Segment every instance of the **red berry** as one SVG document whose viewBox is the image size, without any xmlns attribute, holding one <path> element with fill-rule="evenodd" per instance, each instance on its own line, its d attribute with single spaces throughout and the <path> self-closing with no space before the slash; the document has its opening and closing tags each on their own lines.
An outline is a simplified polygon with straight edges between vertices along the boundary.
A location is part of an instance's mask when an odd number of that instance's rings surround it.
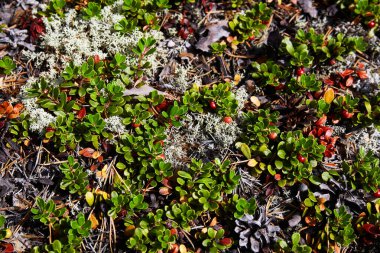
<svg viewBox="0 0 380 253">
<path fill-rule="evenodd" d="M 301 67 L 297 69 L 296 72 L 297 76 L 300 76 L 304 74 L 305 72 L 305 71 L 304 67 Z"/>
<path fill-rule="evenodd" d="M 178 235 L 177 229 L 176 228 L 172 228 L 170 231 L 170 234 L 173 235 Z"/>
<path fill-rule="evenodd" d="M 376 191 L 378 192 L 373 193 L 373 196 L 377 198 L 380 198 L 380 188 Z"/>
<path fill-rule="evenodd" d="M 369 21 L 367 25 L 369 29 L 370 28 L 371 29 L 375 27 L 376 26 L 376 22 L 374 20 L 370 20 L 372 21 Z"/>
<path fill-rule="evenodd" d="M 275 140 L 277 137 L 277 133 L 273 132 L 271 132 L 268 136 L 269 139 L 271 140 Z"/>
<path fill-rule="evenodd" d="M 209 105 L 212 110 L 215 110 L 217 107 L 217 105 L 215 101 L 211 101 L 210 100 Z"/>
<path fill-rule="evenodd" d="M 336 64 L 336 61 L 333 57 L 331 60 L 330 58 L 329 64 L 330 62 L 330 66 L 331 64 L 332 66 Z"/>
<path fill-rule="evenodd" d="M 232 122 L 232 118 L 228 116 L 224 117 L 223 121 L 228 124 L 230 124 Z"/>
<path fill-rule="evenodd" d="M 307 158 L 303 157 L 300 153 L 299 155 L 298 153 L 297 158 L 299 161 L 299 162 L 304 163 L 305 163 L 306 159 Z"/>
<path fill-rule="evenodd" d="M 342 110 L 341 114 L 343 118 L 348 119 L 353 117 L 354 115 L 354 113 L 351 113 L 346 110 Z"/>
<path fill-rule="evenodd" d="M 141 124 L 137 123 L 132 123 L 132 127 L 135 128 L 137 128 L 141 126 Z"/>
<path fill-rule="evenodd" d="M 248 40 L 253 41 L 255 38 L 254 34 L 253 36 L 252 34 L 248 39 Z"/>
<path fill-rule="evenodd" d="M 156 156 L 157 161 L 158 160 L 162 159 L 163 161 L 165 159 L 165 155 L 163 154 L 159 154 L 161 155 Z"/>
<path fill-rule="evenodd" d="M 277 181 L 281 180 L 281 174 L 277 174 L 279 173 L 275 174 L 274 179 L 275 177 L 276 182 Z"/>
</svg>

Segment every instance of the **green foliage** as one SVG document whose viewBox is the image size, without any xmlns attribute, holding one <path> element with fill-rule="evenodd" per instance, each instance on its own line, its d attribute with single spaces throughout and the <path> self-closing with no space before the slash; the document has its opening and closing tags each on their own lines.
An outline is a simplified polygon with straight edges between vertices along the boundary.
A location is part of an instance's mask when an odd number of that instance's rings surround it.
<svg viewBox="0 0 380 253">
<path fill-rule="evenodd" d="M 73 157 L 69 155 L 68 159 L 68 163 L 63 163 L 60 167 L 60 169 L 63 173 L 65 177 L 62 180 L 60 185 L 63 190 L 69 189 L 69 192 L 72 194 L 79 193 L 77 194 L 82 195 L 87 192 L 86 186 L 89 184 L 88 175 L 80 165 L 79 163 L 75 162 Z"/>
<path fill-rule="evenodd" d="M 307 45 L 303 44 L 294 45 L 292 41 L 291 41 L 289 37 L 285 37 L 282 41 L 282 46 L 281 48 L 283 52 L 287 52 L 291 57 L 290 61 L 291 65 L 301 67 L 309 67 L 312 65 L 314 58 L 315 57 L 311 56 Z"/>
<path fill-rule="evenodd" d="M 275 247 L 277 251 L 275 252 L 280 252 L 289 253 L 293 252 L 302 253 L 310 253 L 312 252 L 312 248 L 306 245 L 301 245 L 300 242 L 301 237 L 300 233 L 296 232 L 297 233 L 293 233 L 291 239 L 291 245 L 287 245 L 289 244 L 284 240 L 278 240 Z"/>
<path fill-rule="evenodd" d="M 304 137 L 301 131 L 291 131 L 286 133 L 282 133 L 280 136 L 281 141 L 277 144 L 276 150 L 271 158 L 274 160 L 274 165 L 268 165 L 267 168 L 270 174 L 274 176 L 277 173 L 282 175 L 282 179 L 278 181 L 279 186 L 292 185 L 297 181 L 302 181 L 310 176 L 314 167 L 322 160 L 325 147 L 318 144 L 317 139 L 312 136 Z M 299 155 L 306 159 L 304 162 L 300 162 Z"/>
<path fill-rule="evenodd" d="M 277 86 L 281 84 L 289 75 L 289 73 L 279 65 L 270 60 L 260 64 L 258 62 L 254 62 L 251 64 L 255 71 L 252 74 L 253 79 L 258 79 L 257 85 L 258 83 L 260 86 L 264 86 L 268 85 Z"/>
<path fill-rule="evenodd" d="M 196 219 L 198 215 L 197 216 L 196 211 L 191 208 L 188 203 L 183 203 L 179 204 L 177 203 L 171 206 L 172 207 L 165 206 L 166 210 L 166 216 L 170 219 L 171 219 L 173 223 L 172 226 L 175 228 L 180 227 L 185 230 L 185 231 L 190 232 L 191 229 L 190 222 Z"/>
<path fill-rule="evenodd" d="M 7 229 L 5 228 L 5 224 L 6 220 L 4 216 L 0 215 L 0 240 L 2 240 L 6 237 L 7 233 Z"/>
<path fill-rule="evenodd" d="M 231 91 L 231 83 L 218 83 L 220 84 L 215 84 L 211 87 L 200 88 L 196 86 L 185 92 L 185 93 L 182 99 L 184 105 L 188 106 L 189 110 L 193 112 L 203 112 L 205 108 L 209 108 L 209 110 L 216 111 L 219 115 L 224 116 L 231 116 L 236 114 L 237 112 L 238 103 L 234 95 Z M 212 100 L 216 105 L 216 109 L 210 108 L 210 103 Z"/>
<path fill-rule="evenodd" d="M 355 236 L 353 227 L 351 223 L 352 217 L 347 211 L 345 206 L 340 206 L 339 209 L 333 209 L 333 216 L 328 217 L 328 220 L 323 233 L 326 233 L 326 239 L 339 245 L 344 246 L 348 246 L 355 241 L 356 236 Z"/>
<path fill-rule="evenodd" d="M 62 216 L 66 210 L 65 208 L 57 208 L 53 200 L 48 200 L 50 201 L 46 202 L 41 198 L 39 196 L 36 200 L 36 202 L 37 208 L 33 208 L 32 207 L 31 212 L 33 215 L 33 219 L 38 220 L 44 224 L 47 225 L 56 223 Z"/>
<path fill-rule="evenodd" d="M 209 227 L 206 233 L 199 233 L 199 237 L 202 241 L 202 245 L 206 250 L 207 252 L 214 253 L 220 252 L 231 247 L 231 245 L 224 245 L 220 243 L 220 240 L 224 238 L 224 233 L 225 233 L 224 229 L 219 229 L 217 230 L 213 228 Z"/>
<path fill-rule="evenodd" d="M 321 81 L 317 80 L 315 74 L 308 75 L 304 74 L 303 75 L 296 79 L 297 78 L 292 78 L 288 84 L 288 87 L 292 93 L 304 93 L 307 91 L 318 91 L 321 89 L 322 83 Z"/>
<path fill-rule="evenodd" d="M 178 176 L 177 181 L 178 185 L 174 188 L 182 198 L 186 199 L 189 204 L 195 209 L 196 208 L 205 211 L 214 211 L 219 208 L 219 204 L 222 200 L 222 194 L 231 194 L 232 192 L 238 184 L 240 178 L 235 171 L 230 168 L 230 162 L 226 161 L 222 163 L 220 160 L 216 159 L 214 163 L 209 162 L 205 164 L 200 161 L 193 159 L 189 166 L 188 171 L 181 170 L 177 172 Z"/>
<path fill-rule="evenodd" d="M 51 253 L 76 253 L 77 251 L 69 245 L 63 245 L 60 240 L 54 240 L 52 244 L 48 245 L 46 245 L 43 247 L 36 246 L 32 248 L 31 253 L 40 253 L 44 252 Z"/>
<path fill-rule="evenodd" d="M 83 17 L 83 18 L 88 20 L 89 19 L 94 17 L 101 18 L 100 13 L 101 15 L 101 5 L 95 2 L 89 2 L 87 6 L 86 7 L 82 9 Z"/>
<path fill-rule="evenodd" d="M 340 33 L 337 34 L 336 37 L 330 35 L 326 37 L 324 34 L 318 34 L 311 28 L 306 32 L 300 29 L 297 33 L 295 39 L 300 43 L 306 44 L 310 48 L 312 49 L 313 54 L 319 61 L 323 62 L 329 59 L 336 59 L 340 61 L 344 60 L 343 56 L 351 52 L 357 51 L 362 52 L 366 50 L 367 44 L 362 37 L 347 37 Z"/>
<path fill-rule="evenodd" d="M 175 242 L 175 236 L 171 234 L 169 229 L 164 225 L 166 221 L 163 221 L 164 213 L 163 209 L 157 209 L 155 213 L 150 212 L 139 220 L 133 232 L 133 235 L 127 240 L 127 244 L 128 248 L 136 250 L 140 252 L 156 252 L 159 250 L 167 251 L 170 247 L 171 244 Z"/>
<path fill-rule="evenodd" d="M 210 45 L 210 46 L 212 50 L 212 53 L 218 55 L 222 55 L 224 52 L 227 46 L 225 43 L 221 43 L 215 42 Z"/>
<path fill-rule="evenodd" d="M 363 96 L 363 99 L 359 102 L 359 106 L 358 106 L 360 110 L 356 116 L 354 120 L 354 125 L 357 126 L 359 125 L 363 127 L 364 126 L 368 126 L 372 124 L 379 130 L 380 130 L 380 94 L 376 94 L 376 95 L 369 98 L 367 96 Z"/>
<path fill-rule="evenodd" d="M 271 9 L 264 3 L 257 3 L 253 5 L 252 10 L 248 10 L 243 14 L 236 14 L 233 19 L 233 20 L 229 22 L 229 27 L 233 33 L 238 36 L 238 42 L 240 43 L 245 41 L 252 36 L 259 37 L 262 33 L 267 27 L 265 23 L 269 22 L 270 17 L 272 13 Z"/>
<path fill-rule="evenodd" d="M 255 212 L 257 208 L 256 200 L 253 198 L 249 199 L 251 200 L 247 200 L 244 198 L 239 198 L 237 194 L 236 193 L 233 197 L 233 201 L 235 205 L 236 211 L 234 212 L 234 216 L 237 220 L 238 219 L 244 216 L 244 214 L 249 214 L 253 215 Z"/>
<path fill-rule="evenodd" d="M 346 176 L 346 178 L 349 182 L 352 189 L 363 189 L 367 192 L 376 192 L 380 185 L 380 174 L 379 159 L 375 157 L 373 153 L 370 150 L 367 154 L 364 149 L 360 148 L 355 161 L 350 162 L 348 161 L 343 161 L 342 166 L 343 172 Z"/>
<path fill-rule="evenodd" d="M 246 130 L 242 140 L 245 144 L 249 145 L 252 152 L 255 154 L 266 156 L 270 155 L 271 152 L 269 147 L 270 143 L 269 135 L 272 133 L 279 134 L 280 131 L 276 124 L 278 122 L 279 112 L 272 112 L 268 109 L 260 109 L 256 112 L 250 111 L 244 115 Z M 249 159 L 251 157 L 246 157 Z"/>
<path fill-rule="evenodd" d="M 0 74 L 4 74 L 8 75 L 16 68 L 16 64 L 13 61 L 9 56 L 5 56 L 1 59 L 0 60 Z"/>
</svg>

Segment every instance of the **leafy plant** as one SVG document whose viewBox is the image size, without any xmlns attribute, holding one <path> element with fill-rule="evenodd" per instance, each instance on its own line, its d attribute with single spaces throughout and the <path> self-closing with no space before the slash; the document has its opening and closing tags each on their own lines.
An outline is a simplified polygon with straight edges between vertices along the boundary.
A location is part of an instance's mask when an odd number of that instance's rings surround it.
<svg viewBox="0 0 380 253">
<path fill-rule="evenodd" d="M 292 93 L 304 93 L 307 91 L 318 91 L 321 89 L 322 83 L 321 81 L 317 80 L 315 74 L 311 74 L 309 75 L 303 74 L 303 75 L 296 79 L 297 78 L 292 78 L 288 84 L 288 87 Z"/>
<path fill-rule="evenodd" d="M 367 192 L 376 192 L 380 186 L 380 174 L 379 159 L 375 157 L 373 153 L 370 150 L 367 154 L 364 149 L 360 148 L 355 161 L 349 162 L 344 160 L 342 164 L 342 169 L 353 190 L 358 189 L 363 189 Z"/>
<path fill-rule="evenodd" d="M 282 48 L 283 52 L 287 52 L 291 57 L 290 61 L 291 65 L 301 67 L 309 67 L 312 65 L 314 58 L 313 56 L 310 56 L 309 50 L 307 45 L 305 44 L 300 44 L 295 47 L 289 37 L 285 37 L 282 41 Z"/>
<path fill-rule="evenodd" d="M 300 233 L 296 233 L 293 233 L 291 237 L 291 247 L 285 240 L 281 240 L 277 241 L 276 246 L 278 251 L 275 252 L 288 253 L 293 252 L 306 253 L 310 253 L 312 252 L 312 248 L 307 245 L 301 245 L 300 243 L 301 237 Z"/>
<path fill-rule="evenodd" d="M 264 3 L 259 2 L 253 5 L 251 10 L 247 10 L 244 14 L 238 14 L 234 16 L 233 20 L 229 22 L 229 27 L 238 37 L 238 44 L 245 41 L 253 36 L 258 38 L 266 28 L 272 13 L 271 9 Z"/>
<path fill-rule="evenodd" d="M 262 86 L 271 85 L 276 87 L 282 84 L 286 79 L 289 75 L 289 73 L 279 65 L 270 60 L 266 62 L 259 64 L 258 62 L 254 62 L 251 64 L 255 71 L 255 72 L 252 73 L 252 77 L 256 79 L 258 79 L 258 84 Z"/>
<path fill-rule="evenodd" d="M 80 165 L 79 163 L 75 162 L 73 157 L 69 155 L 68 159 L 68 163 L 63 163 L 60 167 L 60 169 L 63 173 L 65 177 L 62 180 L 60 185 L 62 190 L 68 189 L 71 194 L 77 193 L 80 195 L 84 194 L 88 190 L 86 188 L 89 183 L 88 176 L 88 175 Z"/>
<path fill-rule="evenodd" d="M 207 231 L 199 233 L 199 237 L 202 241 L 202 245 L 207 251 L 208 252 L 213 253 L 220 252 L 231 247 L 233 242 L 231 238 L 228 238 L 224 237 L 225 232 L 224 229 L 220 229 L 216 230 L 213 228 L 209 227 L 208 229 L 207 227 Z"/>
<path fill-rule="evenodd" d="M 33 208 L 32 207 L 31 212 L 33 215 L 33 219 L 39 220 L 41 222 L 46 225 L 56 223 L 62 216 L 66 210 L 65 208 L 57 208 L 53 200 L 50 200 L 46 202 L 41 198 L 37 197 L 36 202 L 37 208 Z"/>
<path fill-rule="evenodd" d="M 1 59 L 0 60 L 0 74 L 4 74 L 8 75 L 12 73 L 12 71 L 16 68 L 16 64 L 13 61 L 9 56 L 5 56 Z"/>
<path fill-rule="evenodd" d="M 166 216 L 170 219 L 171 219 L 173 223 L 172 226 L 175 228 L 179 227 L 183 229 L 189 233 L 191 229 L 190 222 L 196 219 L 199 216 L 195 213 L 197 212 L 191 208 L 188 203 L 183 203 L 179 204 L 177 203 L 171 206 L 172 207 L 165 206 L 166 212 Z"/>
</svg>

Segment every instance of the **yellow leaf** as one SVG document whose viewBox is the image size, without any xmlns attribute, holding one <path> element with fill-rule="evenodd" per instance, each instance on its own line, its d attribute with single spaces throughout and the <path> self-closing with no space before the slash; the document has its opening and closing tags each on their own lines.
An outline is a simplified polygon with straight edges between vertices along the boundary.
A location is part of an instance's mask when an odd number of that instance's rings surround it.
<svg viewBox="0 0 380 253">
<path fill-rule="evenodd" d="M 187 249 L 185 245 L 183 244 L 182 243 L 179 247 L 179 249 L 180 253 L 187 253 Z"/>
<path fill-rule="evenodd" d="M 324 99 L 327 104 L 329 104 L 333 101 L 335 97 L 335 93 L 333 89 L 332 88 L 328 88 L 325 93 L 324 95 Z"/>
<path fill-rule="evenodd" d="M 254 167 L 259 163 L 254 159 L 250 159 L 247 164 L 249 167 Z"/>
<path fill-rule="evenodd" d="M 251 96 L 250 100 L 256 107 L 260 107 L 261 103 L 259 99 L 255 96 Z"/>
<path fill-rule="evenodd" d="M 134 225 L 130 225 L 126 227 L 124 231 L 124 235 L 128 237 L 132 237 L 134 235 L 135 227 Z"/>
<path fill-rule="evenodd" d="M 86 202 L 87 202 L 89 206 L 92 206 L 94 202 L 94 194 L 91 192 L 87 192 L 85 195 Z"/>
<path fill-rule="evenodd" d="M 96 229 L 99 225 L 99 223 L 97 219 L 93 213 L 91 213 L 90 217 L 89 215 L 89 219 L 91 222 L 91 229 Z"/>
</svg>

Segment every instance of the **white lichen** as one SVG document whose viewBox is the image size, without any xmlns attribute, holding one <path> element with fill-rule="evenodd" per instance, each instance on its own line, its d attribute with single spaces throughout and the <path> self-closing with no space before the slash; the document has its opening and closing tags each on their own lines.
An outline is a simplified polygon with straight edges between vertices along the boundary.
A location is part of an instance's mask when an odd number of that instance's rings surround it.
<svg viewBox="0 0 380 253">
<path fill-rule="evenodd" d="M 105 120 L 106 125 L 105 128 L 106 129 L 114 133 L 116 133 L 120 135 L 126 133 L 127 131 L 125 126 L 122 122 L 122 118 L 121 118 L 118 116 L 112 116 L 106 119 Z"/>
<path fill-rule="evenodd" d="M 36 108 L 38 109 L 33 109 L 30 111 L 29 112 L 30 120 L 29 118 L 30 123 L 29 130 L 32 132 L 39 132 L 41 133 L 46 127 L 50 125 L 50 123 L 55 122 L 56 119 L 57 118 L 52 115 L 48 113 L 44 110 L 41 108 Z"/>
</svg>

